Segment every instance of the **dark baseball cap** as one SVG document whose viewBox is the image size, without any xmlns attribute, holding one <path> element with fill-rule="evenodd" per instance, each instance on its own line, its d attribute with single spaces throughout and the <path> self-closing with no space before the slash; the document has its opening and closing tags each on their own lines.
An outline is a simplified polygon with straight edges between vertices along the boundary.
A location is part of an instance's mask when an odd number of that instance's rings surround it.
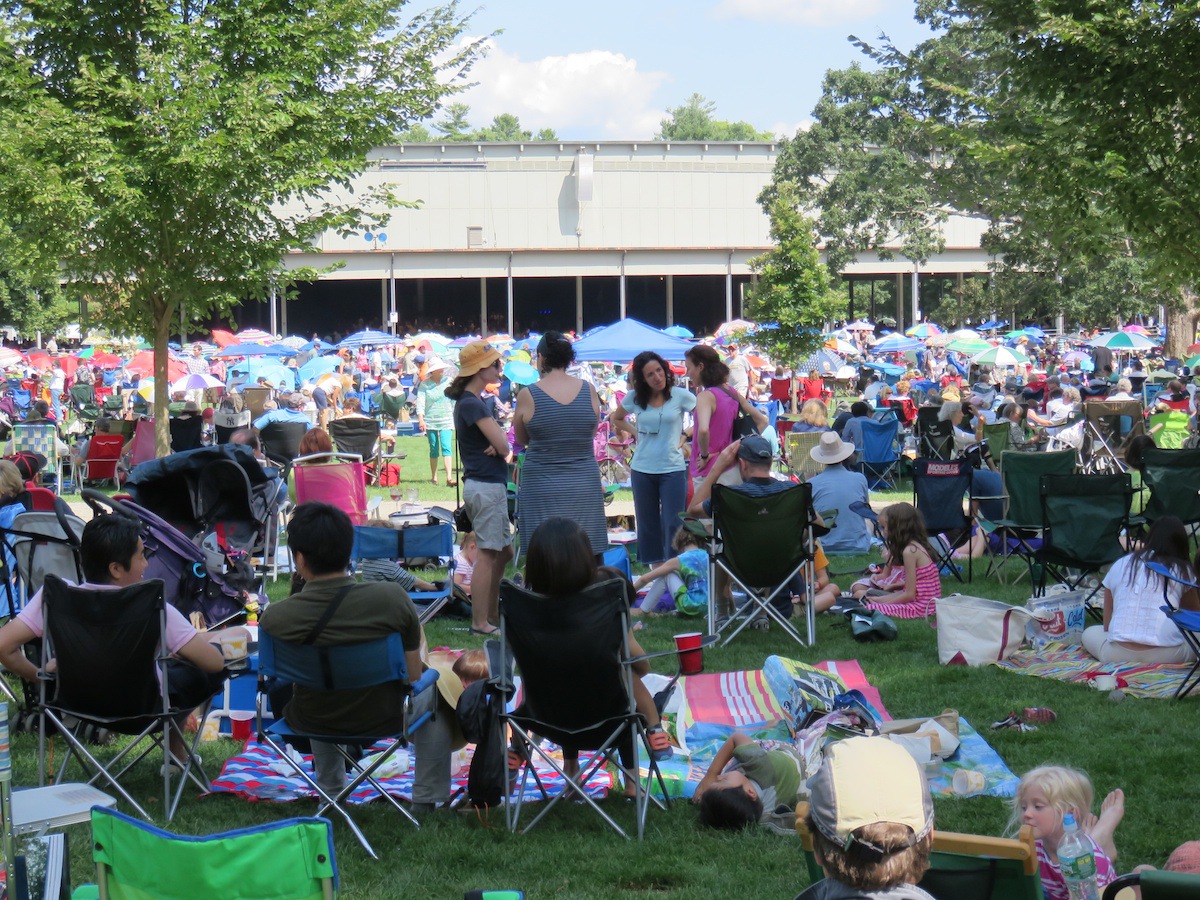
<svg viewBox="0 0 1200 900">
<path fill-rule="evenodd" d="M 771 461 L 773 455 L 769 441 L 759 435 L 750 435 L 742 439 L 737 454 L 738 458 L 748 461 L 762 463 Z"/>
</svg>

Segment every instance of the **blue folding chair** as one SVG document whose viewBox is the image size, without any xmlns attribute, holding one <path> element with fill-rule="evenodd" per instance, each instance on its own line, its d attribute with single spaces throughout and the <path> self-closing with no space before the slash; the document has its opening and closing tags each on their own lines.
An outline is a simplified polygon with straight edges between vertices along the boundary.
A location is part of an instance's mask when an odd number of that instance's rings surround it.
<svg viewBox="0 0 1200 900">
<path fill-rule="evenodd" d="M 971 492 L 972 468 L 968 460 L 916 459 L 913 465 L 914 504 L 924 521 L 933 546 L 938 552 L 939 572 L 948 570 L 962 583 L 961 567 L 954 562 L 953 554 L 956 535 L 969 540 L 974 517 L 964 510 L 964 498 Z M 973 576 L 970 557 L 968 553 L 968 582 Z M 951 538 L 944 542 L 937 538 L 941 533 Z"/>
<path fill-rule="evenodd" d="M 873 420 L 863 420 L 862 425 L 863 444 L 859 464 L 860 471 L 866 476 L 871 490 L 894 489 L 898 464 L 900 459 L 896 446 L 899 429 L 899 420 L 894 418 L 889 422 L 877 422 Z"/>
<path fill-rule="evenodd" d="M 351 557 L 353 562 L 368 559 L 381 559 L 397 561 L 416 559 L 449 559 L 446 579 L 438 591 L 413 591 L 408 594 L 417 607 L 422 625 L 432 619 L 452 598 L 455 550 L 453 525 L 446 523 L 442 524 L 409 526 L 399 529 L 387 527 L 355 526 L 355 537 Z"/>
<path fill-rule="evenodd" d="M 1181 577 L 1178 573 L 1155 561 L 1144 561 L 1146 567 L 1164 578 L 1163 605 L 1160 609 L 1165 613 L 1179 631 L 1185 642 L 1196 657 L 1196 661 L 1181 683 L 1173 698 L 1180 699 L 1187 696 L 1200 682 L 1200 612 L 1179 609 L 1172 604 L 1168 596 L 1167 581 L 1176 581 L 1186 589 L 1200 590 L 1200 584 Z"/>
<path fill-rule="evenodd" d="M 412 716 L 412 698 L 433 687 L 438 678 L 438 672 L 430 668 L 412 685 L 406 702 L 403 728 L 392 734 L 317 734 L 292 727 L 284 718 L 264 726 L 263 709 L 268 704 L 264 695 L 256 702 L 256 727 L 259 740 L 271 747 L 321 798 L 318 817 L 331 808 L 344 819 L 369 855 L 377 860 L 376 853 L 345 807 L 344 802 L 365 782 L 369 783 L 395 808 L 419 829 L 418 820 L 379 784 L 374 775 L 397 751 L 407 745 L 409 737 L 433 717 L 432 711 Z M 352 644 L 321 646 L 280 641 L 260 630 L 258 671 L 261 696 L 290 683 L 315 691 L 354 691 L 392 682 L 408 682 L 408 676 L 402 637 L 398 632 L 371 641 Z M 306 767 L 294 760 L 281 743 L 296 738 L 321 741 L 334 744 L 350 766 L 354 776 L 336 796 L 332 796 L 321 787 Z M 368 747 L 385 740 L 386 747 L 374 756 L 365 768 L 344 747 Z"/>
</svg>

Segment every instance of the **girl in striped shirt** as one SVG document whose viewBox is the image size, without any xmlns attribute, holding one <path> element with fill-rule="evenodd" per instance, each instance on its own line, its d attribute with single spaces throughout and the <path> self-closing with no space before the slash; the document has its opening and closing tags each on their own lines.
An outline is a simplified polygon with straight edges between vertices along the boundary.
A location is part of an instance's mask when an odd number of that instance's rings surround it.
<svg viewBox="0 0 1200 900">
<path fill-rule="evenodd" d="M 876 583 L 895 585 L 889 590 L 880 589 L 866 579 L 854 583 L 852 590 L 854 597 L 868 600 L 866 607 L 899 618 L 920 618 L 932 611 L 934 600 L 941 595 L 940 576 L 926 528 L 920 513 L 910 503 L 898 503 L 884 509 L 879 516 L 879 527 L 884 540 L 888 565 L 882 575 L 872 576 Z"/>
</svg>

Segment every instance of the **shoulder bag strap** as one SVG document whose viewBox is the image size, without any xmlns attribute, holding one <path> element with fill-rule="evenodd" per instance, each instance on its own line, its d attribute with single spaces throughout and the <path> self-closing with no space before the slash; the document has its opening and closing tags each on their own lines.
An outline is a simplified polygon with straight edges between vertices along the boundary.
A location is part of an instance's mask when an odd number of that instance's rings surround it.
<svg viewBox="0 0 1200 900">
<path fill-rule="evenodd" d="M 346 596 L 358 584 L 351 584 L 343 587 L 332 599 L 319 619 L 302 642 L 303 645 L 312 645 L 333 616 Z"/>
</svg>

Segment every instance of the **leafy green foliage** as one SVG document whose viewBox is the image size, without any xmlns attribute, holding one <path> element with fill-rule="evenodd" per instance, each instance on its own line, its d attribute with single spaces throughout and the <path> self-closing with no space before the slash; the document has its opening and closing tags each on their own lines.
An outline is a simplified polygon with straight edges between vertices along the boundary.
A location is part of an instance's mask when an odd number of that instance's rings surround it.
<svg viewBox="0 0 1200 900">
<path fill-rule="evenodd" d="M 444 109 L 445 116 L 432 125 L 441 135 L 436 139 L 450 142 L 555 142 L 559 139 L 553 129 L 543 128 L 536 134 L 522 127 L 518 116 L 510 113 L 502 113 L 494 117 L 490 126 L 476 129 L 471 128 L 468 119 L 470 110 L 468 105 L 463 103 L 450 103 Z"/>
<path fill-rule="evenodd" d="M 661 129 L 654 139 L 664 141 L 770 141 L 775 139 L 771 133 L 759 131 L 745 121 L 731 122 L 715 119 L 716 104 L 695 92 L 682 105 L 667 110 L 668 118 L 661 120 Z"/>
<path fill-rule="evenodd" d="M 261 296 L 271 280 L 311 279 L 313 271 L 280 273 L 282 260 L 289 251 L 306 250 L 327 230 L 345 233 L 384 222 L 397 201 L 386 191 L 353 192 L 352 179 L 366 167 L 366 153 L 433 112 L 444 97 L 457 89 L 479 51 L 479 42 L 454 46 L 466 23 L 453 3 L 403 19 L 393 5 L 375 0 L 320 0 L 299 6 L 271 3 L 248 6 L 234 0 L 204 0 L 179 5 L 163 0 L 63 4 L 53 0 L 16 0 L 0 16 L 0 179 L 0 201 L 13 215 L 27 258 L 58 261 L 67 280 L 88 293 L 107 327 L 154 336 L 157 381 L 165 380 L 167 339 L 180 308 L 188 315 L 227 311 L 244 297 Z M 158 392 L 159 450 L 166 448 L 165 391 Z"/>
<path fill-rule="evenodd" d="M 804 355 L 821 347 L 824 322 L 843 316 L 848 299 L 843 293 L 831 289 L 829 275 L 821 262 L 815 243 L 813 222 L 798 210 L 791 189 L 785 189 L 775 196 L 769 208 L 771 237 L 776 246 L 751 262 L 751 268 L 760 276 L 747 297 L 749 316 L 761 323 L 776 323 L 779 328 L 759 330 L 754 340 L 775 359 L 795 363 Z"/>
</svg>

